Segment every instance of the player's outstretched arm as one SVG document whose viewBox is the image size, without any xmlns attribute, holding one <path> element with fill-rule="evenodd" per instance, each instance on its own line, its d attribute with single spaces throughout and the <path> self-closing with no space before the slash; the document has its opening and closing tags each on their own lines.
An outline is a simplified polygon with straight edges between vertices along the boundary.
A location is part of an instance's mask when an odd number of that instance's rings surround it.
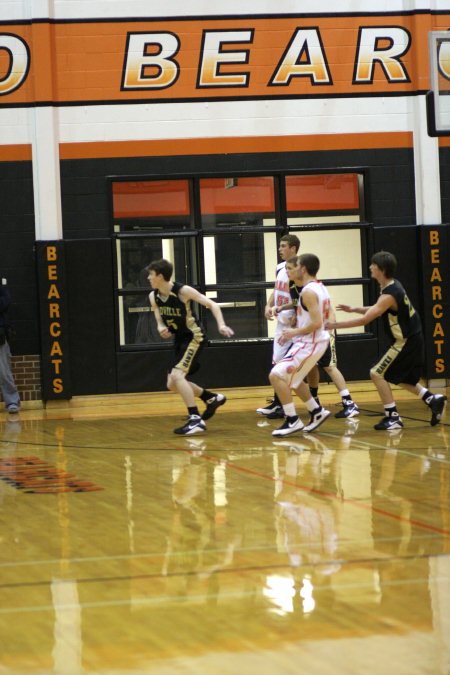
<svg viewBox="0 0 450 675">
<path fill-rule="evenodd" d="M 226 337 L 232 337 L 234 333 L 233 329 L 225 324 L 225 323 L 221 309 L 219 305 L 211 299 L 200 293 L 195 289 L 186 285 L 181 288 L 180 294 L 183 299 L 190 299 L 208 308 L 212 313 L 216 321 L 220 334 Z"/>
<path fill-rule="evenodd" d="M 349 313 L 355 313 L 362 314 L 364 315 L 370 308 L 370 306 L 362 307 L 355 307 L 345 304 L 340 304 L 336 305 L 336 310 L 343 311 Z"/>
<path fill-rule="evenodd" d="M 345 321 L 330 321 L 326 322 L 326 329 L 345 328 L 364 326 L 370 323 L 383 314 L 390 308 L 394 306 L 395 301 L 392 295 L 381 295 L 378 299 L 377 303 L 367 308 L 359 308 L 366 310 L 361 318 L 352 319 Z"/>
</svg>

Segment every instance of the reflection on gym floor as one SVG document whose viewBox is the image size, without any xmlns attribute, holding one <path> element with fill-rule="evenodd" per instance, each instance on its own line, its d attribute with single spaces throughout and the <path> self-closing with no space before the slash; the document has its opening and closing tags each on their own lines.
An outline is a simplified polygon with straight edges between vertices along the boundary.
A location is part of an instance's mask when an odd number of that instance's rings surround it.
<svg viewBox="0 0 450 675">
<path fill-rule="evenodd" d="M 448 422 L 431 429 L 419 401 L 402 402 L 402 411 L 409 424 L 397 434 L 372 431 L 379 404 L 361 403 L 361 416 L 355 420 L 329 419 L 316 435 L 299 433 L 278 441 L 270 433 L 279 422 L 262 419 L 251 410 L 218 412 L 202 436 L 178 438 L 173 435 L 174 416 L 150 415 L 111 417 L 54 419 L 38 412 L 0 421 L 0 633 L 1 637 L 0 672 L 67 673 L 247 673 L 435 673 L 447 675 L 450 669 L 450 463 Z"/>
</svg>

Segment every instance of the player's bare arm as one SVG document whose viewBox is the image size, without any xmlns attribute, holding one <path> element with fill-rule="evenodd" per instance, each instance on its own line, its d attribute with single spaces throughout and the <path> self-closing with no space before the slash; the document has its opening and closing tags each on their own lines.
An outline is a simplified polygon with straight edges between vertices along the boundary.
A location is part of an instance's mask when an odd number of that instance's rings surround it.
<svg viewBox="0 0 450 675">
<path fill-rule="evenodd" d="M 342 328 L 349 328 L 353 327 L 364 326 L 370 323 L 390 309 L 397 310 L 395 299 L 389 295 L 380 295 L 376 304 L 367 308 L 364 314 L 361 318 L 350 319 L 346 321 L 328 321 L 325 326 L 327 329 Z"/>
<path fill-rule="evenodd" d="M 234 333 L 233 329 L 225 324 L 225 323 L 221 309 L 217 303 L 199 292 L 191 286 L 186 285 L 181 288 L 179 295 L 183 301 L 191 300 L 204 306 L 211 311 L 216 321 L 218 328 L 220 334 L 225 337 L 232 337 Z"/>
<path fill-rule="evenodd" d="M 168 328 L 163 322 L 157 305 L 155 300 L 154 291 L 149 294 L 149 299 L 152 311 L 154 312 L 156 322 L 159 335 L 163 338 L 166 339 L 171 337 L 171 333 Z"/>
<path fill-rule="evenodd" d="M 296 310 L 297 304 L 293 302 L 289 302 L 280 306 L 272 308 L 272 317 L 280 316 L 280 313 L 286 310 Z M 296 314 L 292 314 L 289 320 L 291 327 L 296 327 Z M 279 343 L 282 344 L 284 343 Z"/>
<path fill-rule="evenodd" d="M 265 307 L 265 318 L 268 320 L 273 320 L 274 300 L 274 293 L 273 290 L 269 298 Z"/>
<path fill-rule="evenodd" d="M 355 307 L 345 304 L 338 304 L 336 307 L 337 310 L 342 311 L 349 313 L 353 313 L 364 314 L 370 309 L 370 306 L 360 307 Z"/>
<path fill-rule="evenodd" d="M 271 318 L 275 317 L 281 313 L 282 311 L 296 309 L 296 305 L 292 302 L 290 302 L 276 307 L 272 307 L 271 312 Z"/>
</svg>

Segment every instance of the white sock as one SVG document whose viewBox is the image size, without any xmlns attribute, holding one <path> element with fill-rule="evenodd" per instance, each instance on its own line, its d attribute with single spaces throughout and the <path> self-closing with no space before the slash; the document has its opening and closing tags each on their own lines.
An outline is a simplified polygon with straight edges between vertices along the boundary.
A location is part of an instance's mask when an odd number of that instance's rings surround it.
<svg viewBox="0 0 450 675">
<path fill-rule="evenodd" d="M 283 410 L 286 416 L 290 417 L 294 417 L 297 416 L 297 415 L 294 403 L 291 403 L 283 405 Z"/>
<path fill-rule="evenodd" d="M 305 405 L 308 411 L 311 412 L 312 412 L 318 408 L 318 405 L 316 400 L 312 397 L 307 401 L 306 400 Z"/>
<path fill-rule="evenodd" d="M 416 385 L 416 390 L 417 394 L 421 399 L 427 391 L 427 389 L 419 384 Z"/>
</svg>

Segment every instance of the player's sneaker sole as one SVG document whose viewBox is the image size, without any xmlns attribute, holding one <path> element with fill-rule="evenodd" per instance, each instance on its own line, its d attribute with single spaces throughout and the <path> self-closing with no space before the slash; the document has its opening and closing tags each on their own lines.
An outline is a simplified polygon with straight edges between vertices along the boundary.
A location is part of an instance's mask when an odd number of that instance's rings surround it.
<svg viewBox="0 0 450 675">
<path fill-rule="evenodd" d="M 174 429 L 174 433 L 178 435 L 185 435 L 187 436 L 205 432 L 206 430 L 206 426 L 204 422 L 200 416 L 191 416 L 185 424 L 181 427 Z"/>
<path fill-rule="evenodd" d="M 318 428 L 330 415 L 330 411 L 322 408 L 320 412 L 315 413 L 311 413 L 310 423 L 304 427 L 303 432 L 311 432 Z"/>
<path fill-rule="evenodd" d="M 289 435 L 297 432 L 303 430 L 304 426 L 302 421 L 298 418 L 296 421 L 290 422 L 286 419 L 285 423 L 279 428 L 273 431 L 272 435 L 276 437 L 281 437 Z"/>
<path fill-rule="evenodd" d="M 257 413 L 262 415 L 267 416 L 273 413 L 281 408 L 282 407 L 278 404 L 273 401 L 270 403 L 271 404 L 264 407 L 257 408 L 256 411 Z"/>
<path fill-rule="evenodd" d="M 434 426 L 440 423 L 442 416 L 444 410 L 446 405 L 447 400 L 447 396 L 439 394 L 434 395 L 429 407 L 431 408 L 432 414 L 430 422 L 431 426 Z"/>
<path fill-rule="evenodd" d="M 385 416 L 380 422 L 374 425 L 374 429 L 377 430 L 393 431 L 401 429 L 404 427 L 403 422 L 399 416 L 393 417 Z"/>
<path fill-rule="evenodd" d="M 360 413 L 358 406 L 355 404 L 350 404 L 352 405 L 344 406 L 342 410 L 341 410 L 335 414 L 335 418 L 347 418 L 347 419 L 355 417 L 359 415 Z"/>
</svg>

